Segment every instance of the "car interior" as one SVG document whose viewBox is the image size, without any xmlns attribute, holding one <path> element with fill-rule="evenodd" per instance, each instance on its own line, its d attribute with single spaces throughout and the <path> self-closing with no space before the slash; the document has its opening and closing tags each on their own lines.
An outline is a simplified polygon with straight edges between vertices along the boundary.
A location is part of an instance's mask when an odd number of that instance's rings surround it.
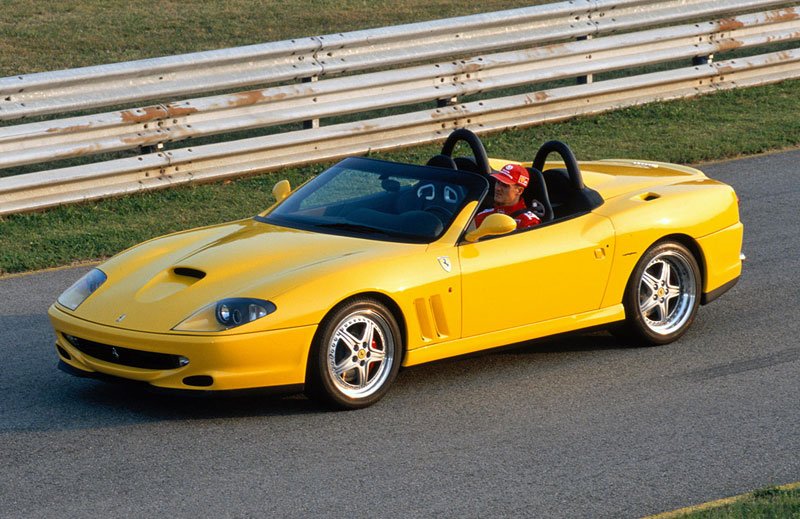
<svg viewBox="0 0 800 519">
<path fill-rule="evenodd" d="M 531 207 L 535 199 L 544 207 L 545 213 L 542 219 L 543 223 L 553 222 L 585 214 L 603 203 L 602 197 L 594 190 L 585 186 L 578 163 L 573 153 L 565 143 L 558 141 L 549 141 L 539 148 L 531 167 L 527 168 L 531 176 L 531 186 L 522 194 L 527 207 Z M 484 147 L 477 135 L 467 129 L 457 129 L 448 138 L 444 144 L 441 153 L 432 157 L 426 165 L 475 172 L 487 176 L 493 189 L 495 180 L 490 176 L 492 170 Z M 542 171 L 546 160 L 551 153 L 559 155 L 566 167 L 554 168 Z M 470 147 L 474 157 L 452 157 L 456 145 L 462 141 Z M 490 195 L 483 200 L 480 210 L 491 207 L 493 202 Z"/>
<path fill-rule="evenodd" d="M 444 176 L 441 181 L 429 178 L 414 182 L 390 170 L 398 164 L 386 163 L 387 174 L 382 174 L 367 194 L 334 204 L 323 204 L 317 207 L 312 203 L 307 209 L 297 205 L 292 211 L 299 216 L 313 217 L 317 215 L 332 218 L 327 227 L 337 226 L 343 230 L 366 231 L 370 229 L 387 234 L 396 233 L 429 241 L 441 235 L 463 205 L 467 196 L 466 188 Z M 549 141 L 540 147 L 530 167 L 531 183 L 522 195 L 527 207 L 531 207 L 535 199 L 545 208 L 541 225 L 522 230 L 526 231 L 584 214 L 601 205 L 603 201 L 599 193 L 584 185 L 578 163 L 569 147 L 560 141 Z M 485 148 L 477 135 L 466 129 L 457 129 L 447 138 L 440 153 L 428 160 L 426 166 L 446 169 L 450 171 L 467 171 L 484 176 L 489 183 L 489 189 L 483 199 L 479 211 L 493 206 L 492 194 L 495 181 Z M 566 167 L 542 170 L 548 156 L 553 153 L 559 155 Z M 459 143 L 467 144 L 473 156 L 452 156 Z M 351 158 L 340 163 L 346 168 L 348 161 L 375 160 Z"/>
</svg>

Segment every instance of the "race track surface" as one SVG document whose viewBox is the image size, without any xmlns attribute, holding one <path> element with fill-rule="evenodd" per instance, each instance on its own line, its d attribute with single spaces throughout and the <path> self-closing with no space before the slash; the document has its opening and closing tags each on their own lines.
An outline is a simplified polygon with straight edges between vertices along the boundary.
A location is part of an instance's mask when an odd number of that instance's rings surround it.
<svg viewBox="0 0 800 519">
<path fill-rule="evenodd" d="M 374 407 L 354 412 L 327 412 L 300 396 L 203 399 L 159 396 L 72 377 L 57 371 L 46 307 L 86 269 L 71 269 L 0 279 L 0 474 L 2 517 L 270 517 L 346 516 L 355 517 L 638 517 L 800 479 L 800 289 L 800 197 L 800 150 L 703 166 L 708 175 L 734 185 L 740 197 L 747 260 L 742 281 L 720 300 L 701 308 L 691 331 L 677 343 L 659 348 L 628 349 L 603 332 L 522 344 L 511 349 L 404 370 L 385 399 Z"/>
</svg>

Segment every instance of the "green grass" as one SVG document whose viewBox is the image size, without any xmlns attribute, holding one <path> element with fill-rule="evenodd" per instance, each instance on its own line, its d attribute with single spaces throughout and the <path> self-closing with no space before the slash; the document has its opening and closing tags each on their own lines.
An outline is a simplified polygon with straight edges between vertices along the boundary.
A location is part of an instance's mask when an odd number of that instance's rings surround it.
<svg viewBox="0 0 800 519">
<path fill-rule="evenodd" d="M 479 2 L 459 2 L 452 0 L 402 0 L 395 2 L 375 2 L 368 0 L 307 0 L 292 2 L 281 0 L 163 0 L 156 3 L 121 0 L 72 0 L 65 2 L 46 2 L 39 0 L 3 0 L 0 21 L 0 77 L 35 72 L 70 68 L 260 43 L 480 13 L 549 3 L 549 0 L 483 0 Z"/>
<path fill-rule="evenodd" d="M 319 0 L 295 3 L 230 1 L 160 2 L 158 8 L 115 0 L 47 3 L 30 0 L 4 1 L 4 15 L 0 20 L 0 75 L 10 75 L 226 47 L 518 7 L 536 2 L 489 0 L 476 4 L 443 0 L 406 0 L 378 9 L 373 2 L 350 0 Z M 507 130 L 483 138 L 490 156 L 531 160 L 540 143 L 556 138 L 569 143 L 580 160 L 617 157 L 639 158 L 682 163 L 694 163 L 799 146 L 800 138 L 800 81 L 787 81 L 779 84 L 724 92 L 696 99 L 646 105 L 532 128 Z M 296 185 L 326 166 L 315 165 L 213 184 L 189 186 L 29 214 L 0 217 L 0 274 L 26 271 L 108 257 L 136 243 L 164 233 L 251 216 L 271 204 L 271 188 L 276 180 L 287 177 Z M 420 163 L 438 151 L 438 146 L 432 145 L 373 155 L 382 158 Z"/>
<path fill-rule="evenodd" d="M 665 514 L 666 517 L 688 519 L 737 519 L 741 518 L 754 519 L 785 519 L 800 518 L 800 489 L 795 484 L 787 487 L 779 488 L 772 487 L 759 490 L 723 505 L 713 505 L 709 508 L 705 508 L 685 513 Z"/>
<path fill-rule="evenodd" d="M 785 519 L 800 518 L 800 489 L 788 490 L 782 490 L 774 488 L 769 488 L 755 492 L 750 496 L 736 503 L 714 510 L 704 511 L 690 517 L 701 519 L 744 518 L 755 519 L 780 518 Z"/>
</svg>

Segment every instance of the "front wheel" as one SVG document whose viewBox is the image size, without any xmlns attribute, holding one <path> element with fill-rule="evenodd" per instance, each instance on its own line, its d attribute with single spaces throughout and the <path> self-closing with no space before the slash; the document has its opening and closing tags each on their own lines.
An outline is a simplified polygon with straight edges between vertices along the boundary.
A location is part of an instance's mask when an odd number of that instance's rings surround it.
<svg viewBox="0 0 800 519">
<path fill-rule="evenodd" d="M 627 286 L 623 301 L 626 314 L 626 319 L 623 331 L 628 335 L 654 345 L 666 344 L 676 340 L 685 333 L 693 321 L 700 301 L 701 277 L 699 266 L 691 252 L 682 244 L 675 242 L 662 242 L 654 246 L 645 253 L 635 268 Z"/>
<path fill-rule="evenodd" d="M 311 348 L 306 384 L 306 394 L 313 399 L 344 409 L 353 409 L 366 407 L 378 401 L 386 392 L 399 371 L 402 349 L 401 335 L 396 321 L 391 312 L 378 302 L 368 299 L 359 299 L 344 304 L 333 310 L 321 323 Z"/>
</svg>

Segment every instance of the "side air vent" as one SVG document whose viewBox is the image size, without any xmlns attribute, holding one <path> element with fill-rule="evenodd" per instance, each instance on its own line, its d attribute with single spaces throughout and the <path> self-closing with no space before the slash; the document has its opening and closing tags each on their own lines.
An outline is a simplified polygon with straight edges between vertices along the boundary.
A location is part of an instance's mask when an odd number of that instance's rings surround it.
<svg viewBox="0 0 800 519">
<path fill-rule="evenodd" d="M 443 302 L 441 296 L 437 294 L 432 296 L 428 299 L 420 298 L 415 300 L 414 303 L 420 328 L 421 336 L 422 340 L 426 342 L 445 338 L 450 335 L 449 327 L 447 321 Z"/>
<path fill-rule="evenodd" d="M 190 277 L 197 279 L 202 279 L 206 276 L 205 272 L 196 269 L 185 267 L 177 267 L 172 271 L 176 275 Z"/>
</svg>

